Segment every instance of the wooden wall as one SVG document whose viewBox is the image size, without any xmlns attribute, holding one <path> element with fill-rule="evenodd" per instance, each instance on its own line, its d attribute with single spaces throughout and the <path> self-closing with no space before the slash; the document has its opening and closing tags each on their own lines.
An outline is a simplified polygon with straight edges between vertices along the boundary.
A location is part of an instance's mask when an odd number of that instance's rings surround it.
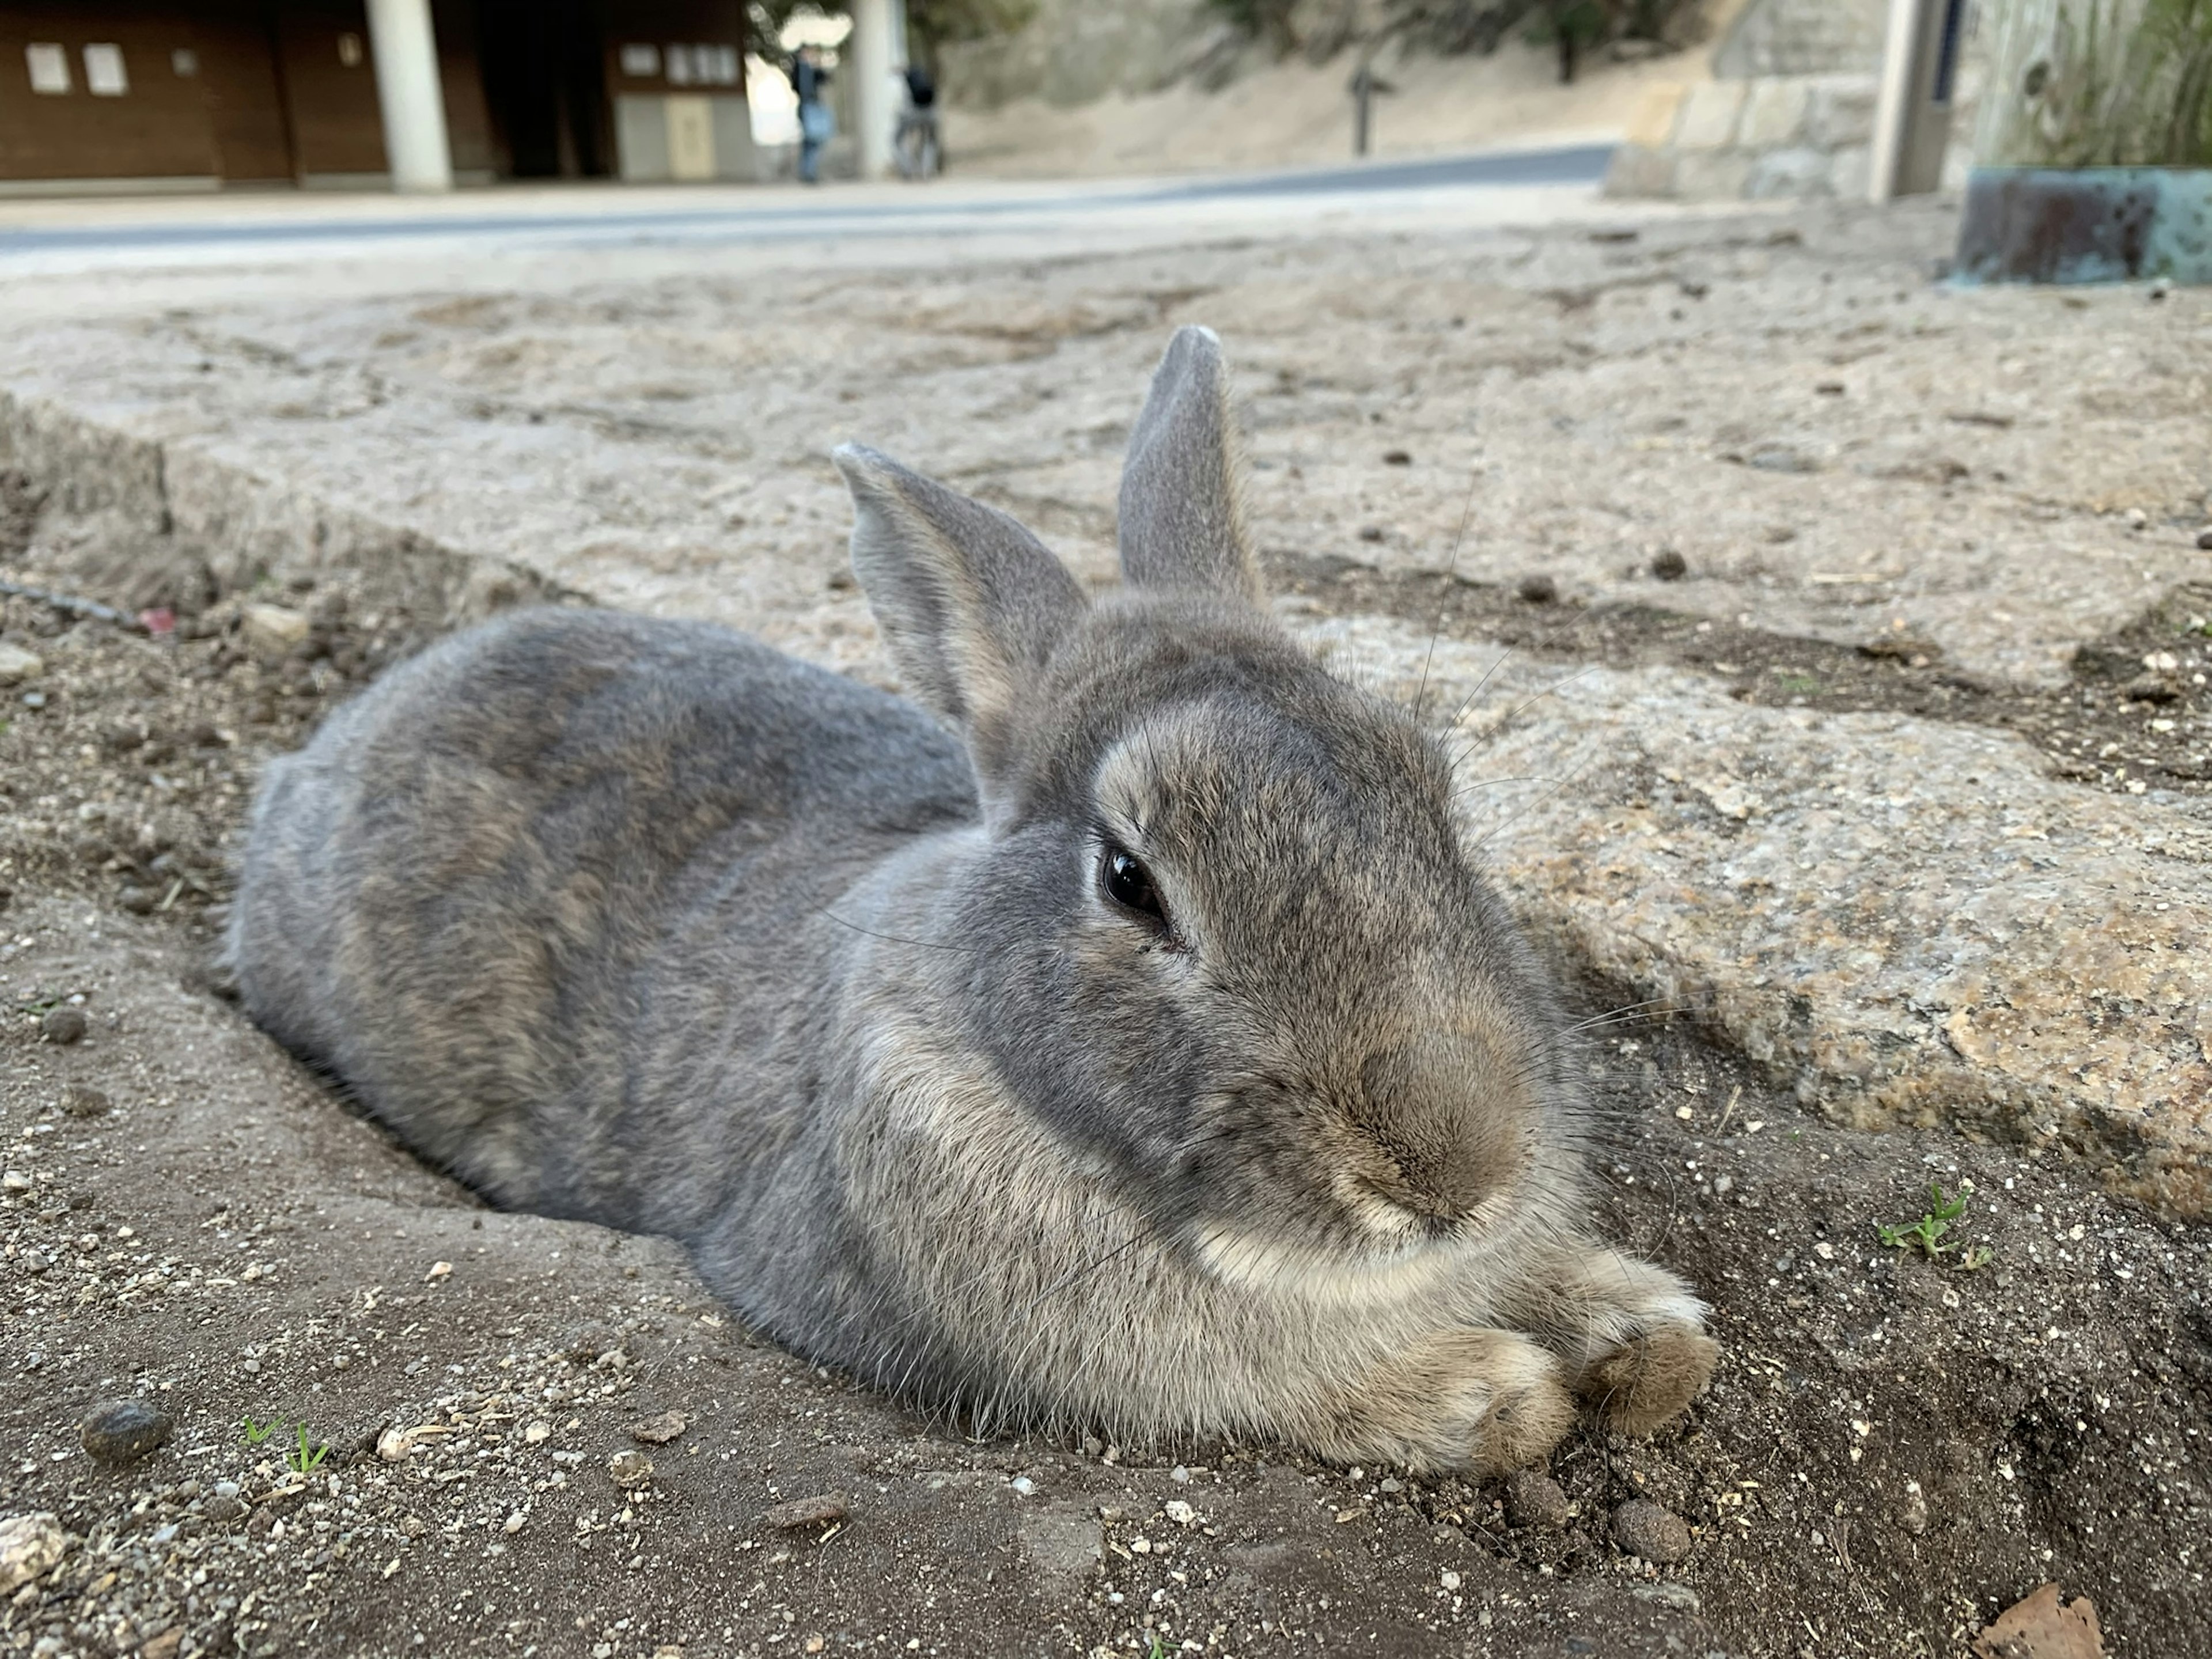
<svg viewBox="0 0 2212 1659">
<path fill-rule="evenodd" d="M 180 7 L 85 3 L 0 6 L 0 178 L 46 179 L 209 177 L 221 167 L 198 64 L 196 36 Z M 120 49 L 128 88 L 119 95 L 98 96 L 88 87 L 84 48 L 109 45 Z M 60 94 L 33 93 L 26 52 L 33 44 L 61 46 L 70 85 Z"/>
<path fill-rule="evenodd" d="M 246 184 L 373 177 L 387 170 L 364 0 L 173 0 L 168 4 L 103 0 L 76 4 L 0 3 L 0 179 L 211 179 Z M 434 9 L 453 162 L 458 174 L 483 179 L 499 169 L 477 61 L 475 8 L 470 0 L 435 0 Z M 110 44 L 121 49 L 129 88 L 119 96 L 95 96 L 87 84 L 83 47 Z M 37 42 L 64 48 L 70 88 L 60 95 L 33 93 L 25 48 Z"/>
</svg>

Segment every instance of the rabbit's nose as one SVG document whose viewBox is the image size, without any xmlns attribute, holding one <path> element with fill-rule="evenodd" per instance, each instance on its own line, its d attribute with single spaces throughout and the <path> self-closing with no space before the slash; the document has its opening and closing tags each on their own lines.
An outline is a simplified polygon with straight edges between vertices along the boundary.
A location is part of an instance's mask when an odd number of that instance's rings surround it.
<svg viewBox="0 0 2212 1659">
<path fill-rule="evenodd" d="M 1399 1179 L 1382 1183 L 1387 1196 L 1418 1213 L 1441 1219 L 1465 1217 L 1519 1177 L 1528 1157 L 1528 1125 L 1533 1104 L 1522 1067 L 1510 1062 L 1495 1042 L 1482 1036 L 1435 1032 L 1371 1055 L 1362 1066 L 1360 1126 L 1389 1158 Z"/>
</svg>

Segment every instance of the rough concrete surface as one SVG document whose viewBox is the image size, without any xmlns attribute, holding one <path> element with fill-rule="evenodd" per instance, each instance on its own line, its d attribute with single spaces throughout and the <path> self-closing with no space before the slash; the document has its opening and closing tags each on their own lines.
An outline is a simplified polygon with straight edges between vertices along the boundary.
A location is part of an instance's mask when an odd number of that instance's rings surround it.
<svg viewBox="0 0 2212 1659">
<path fill-rule="evenodd" d="M 345 276 L 112 277 L 0 340 L 0 574 L 187 617 L 168 645 L 10 599 L 0 641 L 38 659 L 0 730 L 6 1243 L 0 1516 L 54 1513 L 69 1549 L 0 1615 L 6 1640 L 44 1655 L 136 1652 L 1154 1652 L 1948 1654 L 2048 1578 L 2094 1596 L 2111 1652 L 2178 1653 L 2202 1625 L 2212 1417 L 2206 1232 L 2207 614 L 2212 303 L 2190 292 L 1949 292 L 1928 280 L 1951 221 L 1925 206 L 1554 227 L 1270 235 L 1009 261 L 990 247 L 702 256 L 594 251 L 449 283 L 401 263 Z M 1681 1268 L 1713 1299 L 1728 1357 L 1711 1396 L 1652 1446 L 1580 1437 L 1553 1460 L 1564 1522 L 1490 1489 L 1312 1467 L 1277 1449 L 972 1443 L 743 1338 L 664 1246 L 482 1208 L 353 1118 L 210 994 L 204 941 L 252 769 L 386 660 L 489 608 L 562 593 L 732 622 L 872 678 L 888 675 L 842 556 L 847 509 L 823 453 L 857 435 L 1029 518 L 1088 581 L 1109 580 L 1117 457 L 1152 358 L 1178 321 L 1218 327 L 1237 367 L 1256 524 L 1287 622 L 1461 738 L 1468 824 L 1595 1020 L 1591 1073 L 1614 1126 L 1607 1206 L 1621 1231 Z M 115 1395 L 162 1404 L 179 1426 L 145 1464 L 108 1474 L 77 1445 L 82 1414 Z M 1688 1555 L 1662 1570 L 1624 1553 L 1613 1510 L 1641 1498 L 1689 1523 Z M 307 1477 L 243 1440 L 240 1418 L 300 1423 L 334 1452 Z M 1929 1179 L 1974 1198 L 1935 1254 L 1881 1242 L 1931 1207 Z M 771 1506 L 836 1493 L 848 1517 L 784 1533 Z M 638 1444 L 631 1423 L 684 1413 L 674 1440 Z M 45 1022 L 74 1006 L 88 1035 L 58 1044 Z"/>
</svg>

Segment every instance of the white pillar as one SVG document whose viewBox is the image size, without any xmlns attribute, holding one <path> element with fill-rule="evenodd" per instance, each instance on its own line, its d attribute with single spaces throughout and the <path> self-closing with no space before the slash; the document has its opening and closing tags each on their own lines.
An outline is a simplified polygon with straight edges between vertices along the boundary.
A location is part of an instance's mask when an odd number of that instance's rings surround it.
<svg viewBox="0 0 2212 1659">
<path fill-rule="evenodd" d="M 439 64 L 428 0 L 368 0 L 368 23 L 387 153 L 394 189 L 404 191 L 443 191 L 452 189 L 453 179 Z"/>
<path fill-rule="evenodd" d="M 891 172 L 892 143 L 896 115 L 891 75 L 893 37 L 890 0 L 852 0 L 853 30 L 850 38 L 850 59 L 854 93 L 853 106 L 860 173 L 866 179 L 883 179 Z"/>
<path fill-rule="evenodd" d="M 1962 38 L 1966 21 L 1963 9 L 1955 21 L 1949 18 L 1953 0 L 1892 0 L 1869 161 L 1869 197 L 1876 204 L 1902 195 L 1929 192 L 1938 188 L 1951 123 L 1950 88 L 1938 86 L 1946 21 L 1954 21 Z M 1953 75 L 1966 42 L 1954 40 Z"/>
</svg>

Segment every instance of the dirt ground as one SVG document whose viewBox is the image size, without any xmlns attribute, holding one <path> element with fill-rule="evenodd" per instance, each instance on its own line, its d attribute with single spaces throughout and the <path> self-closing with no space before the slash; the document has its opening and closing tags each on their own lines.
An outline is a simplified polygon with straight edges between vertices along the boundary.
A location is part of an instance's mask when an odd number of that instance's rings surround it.
<svg viewBox="0 0 2212 1659">
<path fill-rule="evenodd" d="M 52 1512 L 66 1553 L 0 1607 L 0 1648 L 49 1656 L 247 1654 L 702 1656 L 831 1652 L 1815 1656 L 1961 1654 L 1985 1621 L 2046 1581 L 2095 1598 L 2111 1654 L 2191 1655 L 2212 1622 L 2212 1234 L 2113 1200 L 2059 1141 L 1984 1145 L 1948 1131 L 1851 1132 L 1827 1123 L 1682 1024 L 1633 1014 L 1594 1030 L 1587 1058 L 1611 1128 L 1605 1200 L 1618 1234 L 1686 1273 L 1713 1303 L 1725 1355 L 1709 1396 L 1653 1443 L 1574 1437 L 1549 1462 L 1559 1492 L 1319 1467 L 1276 1447 L 971 1440 L 747 1337 L 665 1243 L 491 1210 L 397 1146 L 246 1024 L 209 968 L 228 858 L 258 763 L 302 738 L 328 704 L 434 630 L 437 607 L 340 583 L 221 595 L 190 572 L 161 592 L 91 591 L 90 598 L 178 609 L 174 634 L 149 638 L 18 597 L 0 608 L 0 641 L 41 661 L 0 697 L 0 1127 L 7 1175 L 0 1202 L 0 1516 Z M 1531 644 L 1567 658 L 1621 636 L 1723 648 L 1669 620 L 1591 614 L 1490 591 L 1481 604 L 1543 617 Z M 77 1426 L 97 1401 L 142 1399 L 174 1420 L 165 1447 L 118 1468 L 87 1455 Z M 1687 1553 L 1662 1568 L 1626 1553 L 1608 1518 L 1628 1498 L 1653 1499 L 1689 1524 Z M 0 575 L 87 592 L 96 562 L 45 571 L 20 564 L 42 504 L 20 486 L 6 495 Z M 1936 1256 L 1884 1244 L 1881 1234 L 1972 1184 Z M 1910 655 L 1859 661 L 1871 683 L 1921 684 Z M 1593 1017 L 1623 998 L 1582 985 Z"/>
</svg>

